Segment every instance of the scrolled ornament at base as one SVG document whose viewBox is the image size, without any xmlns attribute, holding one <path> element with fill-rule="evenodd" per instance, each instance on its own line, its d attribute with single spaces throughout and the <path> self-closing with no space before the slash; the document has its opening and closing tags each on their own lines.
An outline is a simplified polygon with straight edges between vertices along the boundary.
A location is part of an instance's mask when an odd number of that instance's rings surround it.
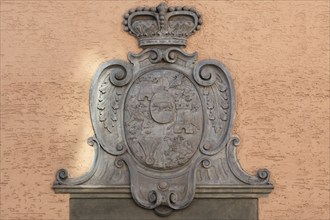
<svg viewBox="0 0 330 220">
<path fill-rule="evenodd" d="M 68 170 L 64 169 L 59 169 L 56 174 L 56 179 L 53 184 L 56 185 L 78 185 L 82 184 L 86 182 L 93 177 L 94 173 L 95 173 L 98 166 L 99 165 L 100 145 L 96 137 L 92 137 L 88 138 L 87 142 L 89 145 L 94 147 L 94 157 L 92 165 L 89 171 L 84 175 L 80 177 L 76 178 L 69 178 Z"/>
<path fill-rule="evenodd" d="M 229 166 L 234 175 L 241 181 L 247 184 L 252 184 L 250 185 L 257 184 L 261 184 L 259 185 L 265 184 L 269 184 L 270 178 L 270 173 L 267 169 L 263 168 L 264 169 L 259 169 L 256 176 L 252 176 L 245 172 L 241 167 L 239 162 L 237 158 L 237 153 L 236 149 L 240 143 L 240 139 L 236 136 L 232 136 L 229 140 L 226 147 L 227 161 Z"/>
<path fill-rule="evenodd" d="M 156 202 L 161 200 L 158 199 L 161 197 L 157 196 L 157 192 L 153 190 L 154 191 L 150 191 L 148 194 L 148 201 L 153 204 L 154 204 L 158 203 Z"/>
</svg>

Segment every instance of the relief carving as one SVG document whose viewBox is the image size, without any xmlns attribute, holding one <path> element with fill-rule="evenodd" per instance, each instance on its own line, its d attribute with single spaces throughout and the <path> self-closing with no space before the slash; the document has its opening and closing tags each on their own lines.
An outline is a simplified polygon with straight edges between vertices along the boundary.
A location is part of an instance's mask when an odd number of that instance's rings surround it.
<svg viewBox="0 0 330 220">
<path fill-rule="evenodd" d="M 236 149 L 240 140 L 232 132 L 236 108 L 235 90 L 230 73 L 222 63 L 216 60 L 205 60 L 197 62 L 197 53 L 188 54 L 181 48 L 187 44 L 187 38 L 201 28 L 202 20 L 201 14 L 192 7 L 169 7 L 163 3 L 154 8 L 140 7 L 130 10 L 124 16 L 125 30 L 136 37 L 143 50 L 138 54 L 128 53 L 129 63 L 121 60 L 114 60 L 106 62 L 100 66 L 95 75 L 90 90 L 90 108 L 95 137 L 89 139 L 89 144 L 95 147 L 95 156 L 92 168 L 86 175 L 78 178 L 69 178 L 66 170 L 62 169 L 58 171 L 54 185 L 54 190 L 61 190 L 78 185 L 82 189 L 92 186 L 105 188 L 115 185 L 121 190 L 120 186 L 129 185 L 131 194 L 135 202 L 140 206 L 147 209 L 154 209 L 156 213 L 162 216 L 169 215 L 172 211 L 185 208 L 192 202 L 197 184 L 209 187 L 237 187 L 248 188 L 248 192 L 253 192 L 252 188 L 262 185 L 272 187 L 269 181 L 270 173 L 265 169 L 259 170 L 255 176 L 249 175 L 242 169 L 236 156 Z"/>
<path fill-rule="evenodd" d="M 192 82 L 185 76 L 181 73 L 171 70 L 160 69 L 148 72 L 140 76 L 131 87 L 128 92 L 125 103 L 124 125 L 127 143 L 133 153 L 140 162 L 157 169 L 169 169 L 174 168 L 186 163 L 192 156 L 197 149 L 202 133 L 202 125 L 203 117 L 200 97 Z"/>
</svg>

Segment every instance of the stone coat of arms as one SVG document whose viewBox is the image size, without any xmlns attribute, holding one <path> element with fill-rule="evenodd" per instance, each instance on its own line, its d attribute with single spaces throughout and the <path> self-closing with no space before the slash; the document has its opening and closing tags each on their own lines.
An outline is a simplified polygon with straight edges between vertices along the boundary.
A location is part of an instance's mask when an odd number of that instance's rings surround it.
<svg viewBox="0 0 330 220">
<path fill-rule="evenodd" d="M 221 186 L 233 185 L 238 186 L 272 186 L 269 182 L 269 172 L 265 169 L 259 170 L 256 176 L 252 176 L 242 170 L 236 157 L 236 148 L 239 143 L 239 138 L 232 135 L 236 102 L 233 81 L 227 68 L 218 60 L 197 60 L 197 53 L 188 54 L 181 48 L 187 45 L 187 38 L 201 28 L 203 16 L 193 7 L 169 7 L 163 3 L 154 8 L 140 7 L 130 10 L 124 16 L 124 29 L 138 39 L 139 45 L 143 50 L 139 54 L 128 53 L 128 62 L 120 60 L 112 60 L 101 65 L 94 76 L 90 91 L 90 110 L 95 136 L 89 139 L 89 143 L 95 147 L 95 157 L 93 166 L 87 174 L 79 178 L 68 178 L 67 170 L 59 169 L 54 186 L 55 190 L 72 186 L 119 186 L 130 185 L 130 191 L 135 202 L 140 206 L 147 209 L 154 209 L 159 215 L 167 215 L 173 210 L 183 209 L 191 203 L 194 197 L 196 185 Z"/>
</svg>

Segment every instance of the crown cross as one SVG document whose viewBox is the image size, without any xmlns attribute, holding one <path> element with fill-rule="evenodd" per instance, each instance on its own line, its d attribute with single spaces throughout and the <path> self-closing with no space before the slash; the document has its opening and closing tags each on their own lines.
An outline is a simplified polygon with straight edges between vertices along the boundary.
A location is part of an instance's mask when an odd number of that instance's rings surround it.
<svg viewBox="0 0 330 220">
<path fill-rule="evenodd" d="M 162 3 L 156 7 L 148 8 L 150 7 L 138 7 L 134 9 L 130 9 L 124 16 L 125 31 L 126 31 L 138 38 L 139 46 L 162 45 L 172 45 L 185 46 L 187 42 L 187 38 L 201 28 L 202 21 L 201 14 L 194 8 L 185 6 L 183 7 L 168 7 L 166 3 Z"/>
</svg>

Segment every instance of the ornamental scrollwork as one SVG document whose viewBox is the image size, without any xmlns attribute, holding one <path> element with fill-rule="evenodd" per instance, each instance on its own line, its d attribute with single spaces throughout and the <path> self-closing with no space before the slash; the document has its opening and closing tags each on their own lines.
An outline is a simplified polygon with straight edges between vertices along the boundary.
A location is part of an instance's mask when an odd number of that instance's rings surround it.
<svg viewBox="0 0 330 220">
<path fill-rule="evenodd" d="M 90 90 L 90 113 L 95 136 L 89 139 L 89 144 L 95 147 L 95 156 L 92 168 L 86 175 L 78 178 L 69 178 L 67 171 L 61 168 L 56 175 L 54 189 L 62 189 L 66 186 L 90 186 L 129 185 L 131 194 L 135 202 L 143 208 L 154 209 L 157 214 L 163 216 L 170 215 L 172 211 L 186 208 L 193 200 L 197 183 L 208 187 L 221 186 L 240 186 L 271 185 L 269 170 L 260 169 L 254 177 L 242 170 L 236 155 L 239 138 L 232 134 L 236 110 L 236 98 L 234 84 L 229 71 L 222 62 L 210 59 L 198 61 L 196 52 L 189 54 L 182 49 L 187 43 L 187 38 L 202 27 L 202 15 L 193 7 L 170 7 L 163 3 L 156 7 L 139 7 L 128 11 L 124 16 L 124 29 L 138 39 L 139 45 L 143 49 L 140 53 L 128 53 L 128 62 L 121 60 L 114 60 L 103 63 L 96 72 Z"/>
</svg>

